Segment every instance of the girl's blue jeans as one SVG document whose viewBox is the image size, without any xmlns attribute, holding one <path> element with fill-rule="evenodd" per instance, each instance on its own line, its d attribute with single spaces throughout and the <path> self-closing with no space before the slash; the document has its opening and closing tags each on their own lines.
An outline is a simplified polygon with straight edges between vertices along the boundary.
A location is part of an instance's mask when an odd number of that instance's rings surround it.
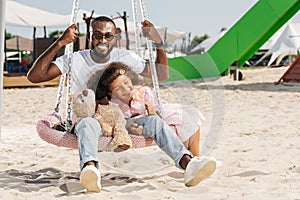
<svg viewBox="0 0 300 200">
<path fill-rule="evenodd" d="M 169 156 L 173 159 L 177 167 L 181 168 L 179 163 L 184 154 L 193 155 L 186 149 L 181 141 L 176 134 L 160 117 L 156 116 L 144 116 L 136 118 L 131 118 L 127 120 L 127 125 L 132 123 L 136 123 L 140 126 L 143 126 L 143 136 L 153 138 L 157 145 Z M 85 163 L 89 161 L 95 161 L 98 168 L 98 161 L 97 157 L 98 149 L 98 141 L 99 137 L 103 137 L 103 134 L 101 130 L 101 127 L 97 120 L 91 117 L 87 117 L 78 122 L 75 126 L 75 133 L 78 139 L 78 145 L 80 161 L 80 168 L 82 169 Z"/>
</svg>

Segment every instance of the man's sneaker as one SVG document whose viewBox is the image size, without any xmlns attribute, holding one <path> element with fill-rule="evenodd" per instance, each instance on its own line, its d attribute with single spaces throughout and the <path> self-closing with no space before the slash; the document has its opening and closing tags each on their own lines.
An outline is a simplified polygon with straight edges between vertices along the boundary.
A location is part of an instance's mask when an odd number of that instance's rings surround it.
<svg viewBox="0 0 300 200">
<path fill-rule="evenodd" d="M 209 177 L 215 171 L 216 167 L 216 161 L 214 158 L 203 156 L 199 157 L 195 157 L 191 159 L 186 168 L 184 174 L 184 180 L 185 186 L 189 187 L 194 186 L 198 184 L 203 180 Z"/>
<path fill-rule="evenodd" d="M 80 182 L 84 188 L 86 188 L 88 192 L 100 192 L 101 188 L 101 181 L 100 183 L 101 178 L 99 170 L 93 165 L 88 165 L 82 169 L 80 176 Z"/>
</svg>

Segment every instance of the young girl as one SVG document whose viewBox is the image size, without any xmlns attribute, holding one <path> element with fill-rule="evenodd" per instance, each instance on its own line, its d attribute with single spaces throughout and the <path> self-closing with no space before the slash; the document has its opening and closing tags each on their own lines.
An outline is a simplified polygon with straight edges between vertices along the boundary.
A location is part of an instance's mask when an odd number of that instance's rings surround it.
<svg viewBox="0 0 300 200">
<path fill-rule="evenodd" d="M 102 104 L 109 100 L 113 103 L 117 104 L 123 112 L 126 119 L 128 120 L 136 116 L 153 115 L 157 114 L 157 103 L 151 89 L 145 86 L 133 86 L 131 81 L 129 68 L 125 64 L 115 62 L 110 64 L 103 73 L 98 83 L 96 91 L 96 100 Z M 179 104 L 169 104 L 165 102 L 162 104 L 163 112 L 163 120 L 171 127 L 172 127 L 187 149 L 195 156 L 200 156 L 200 126 L 201 122 L 204 118 L 202 114 L 198 110 L 193 107 Z M 135 134 L 141 134 L 142 127 L 137 127 Z"/>
</svg>

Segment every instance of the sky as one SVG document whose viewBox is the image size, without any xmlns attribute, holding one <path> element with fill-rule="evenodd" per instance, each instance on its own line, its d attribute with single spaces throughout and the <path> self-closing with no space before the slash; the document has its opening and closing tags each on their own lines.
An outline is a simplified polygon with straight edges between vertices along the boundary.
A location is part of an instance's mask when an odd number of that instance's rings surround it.
<svg viewBox="0 0 300 200">
<path fill-rule="evenodd" d="M 223 28 L 229 28 L 237 22 L 258 0 L 189 0 L 185 1 L 177 0 L 145 0 L 145 5 L 148 19 L 155 25 L 178 31 L 191 32 L 192 36 L 201 36 L 205 34 L 212 36 L 216 35 Z M 133 21 L 132 14 L 131 0 L 80 0 L 80 8 L 90 11 L 94 10 L 97 13 L 112 16 L 118 16 L 117 12 L 122 14 L 125 10 L 129 16 L 129 21 Z M 37 8 L 60 14 L 71 14 L 73 0 L 14 0 L 14 1 Z M 33 32 L 31 27 L 26 27 L 11 25 L 6 25 L 6 31 L 15 35 L 20 35 L 28 38 L 32 37 Z M 52 30 L 63 30 L 67 27 L 47 27 L 48 34 Z M 43 31 L 41 27 L 37 31 L 37 36 L 43 37 Z M 80 28 L 85 31 L 85 26 Z"/>
</svg>

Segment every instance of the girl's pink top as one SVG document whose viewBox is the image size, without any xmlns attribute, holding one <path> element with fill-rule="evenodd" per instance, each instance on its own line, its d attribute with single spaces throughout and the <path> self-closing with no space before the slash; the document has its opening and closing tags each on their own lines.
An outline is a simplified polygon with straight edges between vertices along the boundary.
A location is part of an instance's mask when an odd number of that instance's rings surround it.
<svg viewBox="0 0 300 200">
<path fill-rule="evenodd" d="M 205 119 L 203 115 L 194 107 L 186 105 L 176 104 L 170 104 L 163 100 L 162 105 L 164 112 L 163 120 L 169 125 L 174 127 L 179 137 L 182 141 L 185 141 L 194 134 L 196 130 L 200 127 L 201 121 Z M 146 101 L 147 102 L 153 105 L 157 108 L 157 102 L 154 96 L 152 91 L 149 87 L 141 86 L 136 86 L 133 91 L 131 95 L 131 100 L 129 105 L 123 102 L 117 98 L 112 98 L 111 101 L 119 106 L 123 113 L 126 119 L 139 115 L 148 115 L 145 105 Z"/>
</svg>

